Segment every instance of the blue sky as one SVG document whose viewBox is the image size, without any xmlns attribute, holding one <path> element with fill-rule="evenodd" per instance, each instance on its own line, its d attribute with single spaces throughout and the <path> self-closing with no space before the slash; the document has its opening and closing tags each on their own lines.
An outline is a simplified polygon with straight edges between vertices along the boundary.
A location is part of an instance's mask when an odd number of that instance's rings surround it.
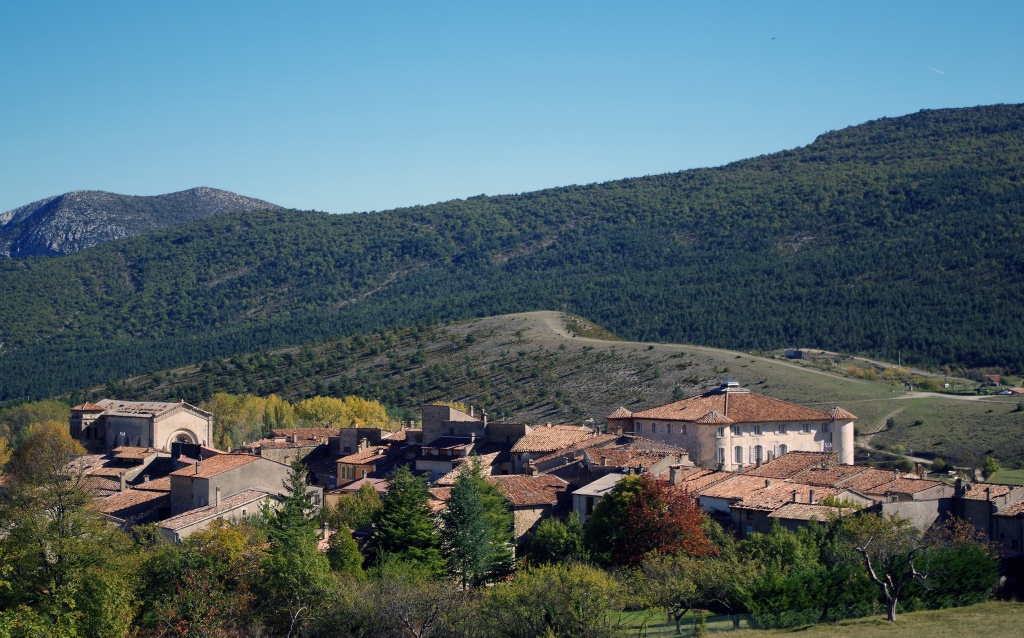
<svg viewBox="0 0 1024 638">
<path fill-rule="evenodd" d="M 70 190 L 93 189 L 140 195 L 160 194 L 202 185 L 223 188 L 291 207 L 343 213 L 424 204 L 482 194 L 512 193 L 709 166 L 807 144 L 824 131 L 923 109 L 1024 102 L 1024 3 L 1018 2 L 536 2 L 494 3 L 476 2 L 92 2 L 5 2 L 0 11 L 0 212 Z"/>
</svg>

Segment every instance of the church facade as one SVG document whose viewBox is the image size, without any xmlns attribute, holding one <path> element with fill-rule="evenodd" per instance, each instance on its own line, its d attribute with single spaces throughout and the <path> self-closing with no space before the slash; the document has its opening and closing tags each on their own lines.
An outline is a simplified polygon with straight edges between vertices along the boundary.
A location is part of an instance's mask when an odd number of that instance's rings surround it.
<svg viewBox="0 0 1024 638">
<path fill-rule="evenodd" d="M 213 414 L 182 401 L 177 403 L 125 401 L 110 399 L 105 399 L 94 403 L 84 403 L 71 408 L 70 429 L 71 436 L 92 452 L 108 452 L 118 447 L 125 446 L 156 449 L 169 451 L 175 441 L 209 446 L 212 442 Z"/>
</svg>

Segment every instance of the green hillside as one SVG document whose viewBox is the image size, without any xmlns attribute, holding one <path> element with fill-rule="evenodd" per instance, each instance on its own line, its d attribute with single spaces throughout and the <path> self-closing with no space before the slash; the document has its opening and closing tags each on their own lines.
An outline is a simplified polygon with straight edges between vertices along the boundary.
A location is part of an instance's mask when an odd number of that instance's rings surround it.
<svg viewBox="0 0 1024 638">
<path fill-rule="evenodd" d="M 0 399 L 45 395 L 206 359 L 370 331 L 540 309 L 563 309 L 585 316 L 625 338 L 762 349 L 795 345 L 861 353 L 924 365 L 987 366 L 1024 370 L 1024 259 L 1024 105 L 919 112 L 825 134 L 806 147 L 713 168 L 516 195 L 475 198 L 380 213 L 343 215 L 282 211 L 228 214 L 57 258 L 0 262 Z"/>
<path fill-rule="evenodd" d="M 389 331 L 222 358 L 113 382 L 69 397 L 72 402 L 110 398 L 202 402 L 215 393 L 277 395 L 294 402 L 316 395 L 340 397 L 354 395 L 379 400 L 389 407 L 393 420 L 416 420 L 423 403 L 455 400 L 485 410 L 494 418 L 542 422 L 603 424 L 603 416 L 620 406 L 638 410 L 699 393 L 730 377 L 756 392 L 826 410 L 839 405 L 858 415 L 859 442 L 866 444 L 870 432 L 874 450 L 858 452 L 858 460 L 880 462 L 903 458 L 878 451 L 902 448 L 929 459 L 936 455 L 949 462 L 969 464 L 985 456 L 995 456 L 1004 466 L 1015 467 L 1024 456 L 1024 440 L 1019 435 L 1024 412 L 1017 412 L 1017 398 L 907 393 L 899 383 L 871 382 L 846 374 L 851 360 L 790 361 L 774 353 L 748 353 L 688 345 L 621 341 L 582 318 L 555 312 L 533 312 L 471 320 L 449 324 Z"/>
</svg>

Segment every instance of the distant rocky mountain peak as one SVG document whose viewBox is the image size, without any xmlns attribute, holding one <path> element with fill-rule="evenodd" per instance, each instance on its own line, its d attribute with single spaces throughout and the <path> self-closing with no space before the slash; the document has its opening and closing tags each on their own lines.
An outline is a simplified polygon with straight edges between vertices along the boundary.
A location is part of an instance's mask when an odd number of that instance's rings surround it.
<svg viewBox="0 0 1024 638">
<path fill-rule="evenodd" d="M 282 207 L 262 200 L 242 196 L 232 192 L 203 186 L 178 192 L 155 196 L 131 196 L 100 191 L 80 190 L 46 198 L 0 214 L 0 257 L 18 257 L 38 255 L 62 255 L 78 251 L 100 243 L 142 234 L 229 212 L 277 209 Z"/>
</svg>

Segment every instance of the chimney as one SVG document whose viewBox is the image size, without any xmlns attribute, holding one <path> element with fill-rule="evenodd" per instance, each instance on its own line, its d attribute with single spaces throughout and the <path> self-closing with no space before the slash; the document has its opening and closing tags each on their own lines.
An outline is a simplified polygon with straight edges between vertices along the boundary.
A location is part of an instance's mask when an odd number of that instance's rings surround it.
<svg viewBox="0 0 1024 638">
<path fill-rule="evenodd" d="M 470 442 L 471 444 L 475 443 L 476 436 L 475 432 L 471 432 L 470 435 Z"/>
<path fill-rule="evenodd" d="M 764 487 L 768 489 L 771 485 L 771 480 L 766 478 Z"/>
<path fill-rule="evenodd" d="M 811 489 L 810 491 L 809 489 L 809 503 L 811 504 L 815 504 L 816 502 L 815 494 L 815 490 Z"/>
<path fill-rule="evenodd" d="M 609 464 L 609 460 L 607 456 L 603 455 L 600 458 L 600 463 L 602 467 L 607 467 Z"/>
<path fill-rule="evenodd" d="M 361 452 L 367 449 L 368 445 L 368 443 L 367 438 L 363 437 L 365 438 L 361 438 L 358 447 L 358 451 Z"/>
<path fill-rule="evenodd" d="M 122 492 L 126 491 L 127 487 L 126 478 L 126 473 L 123 472 L 119 474 L 120 487 L 119 485 L 119 491 Z"/>
<path fill-rule="evenodd" d="M 898 468 L 895 468 L 894 471 L 894 480 L 899 480 L 900 476 L 900 472 Z"/>
<path fill-rule="evenodd" d="M 221 503 L 221 489 L 218 485 L 215 489 L 215 507 L 219 510 Z"/>
<path fill-rule="evenodd" d="M 469 408 L 469 415 L 472 417 L 474 417 L 474 406 L 470 405 Z"/>
<path fill-rule="evenodd" d="M 488 423 L 488 414 L 484 411 L 482 411 L 483 420 L 483 424 L 485 429 Z"/>
<path fill-rule="evenodd" d="M 201 461 L 197 460 L 195 464 L 195 474 L 197 475 L 201 473 Z"/>
<path fill-rule="evenodd" d="M 669 482 L 672 485 L 677 485 L 679 482 L 679 466 L 674 465 L 669 467 L 669 471 L 670 475 Z"/>
<path fill-rule="evenodd" d="M 525 468 L 527 472 L 527 475 L 532 476 L 538 476 L 539 471 L 535 464 L 531 460 L 526 464 Z"/>
<path fill-rule="evenodd" d="M 793 490 L 792 493 L 792 502 L 797 504 L 798 500 L 798 494 L 797 490 Z"/>
<path fill-rule="evenodd" d="M 144 474 L 146 475 L 143 475 L 143 483 L 147 483 L 150 481 L 150 477 L 148 474 Z"/>
<path fill-rule="evenodd" d="M 985 491 L 986 497 L 986 501 L 991 501 L 991 488 L 986 486 Z"/>
</svg>

